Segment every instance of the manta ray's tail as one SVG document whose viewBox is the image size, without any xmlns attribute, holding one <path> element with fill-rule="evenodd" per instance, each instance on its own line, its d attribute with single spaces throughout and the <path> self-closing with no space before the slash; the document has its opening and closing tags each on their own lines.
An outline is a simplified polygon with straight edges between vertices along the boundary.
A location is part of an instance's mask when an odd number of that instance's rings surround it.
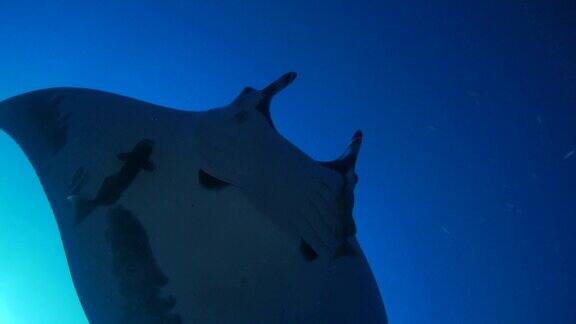
<svg viewBox="0 0 576 324">
<path fill-rule="evenodd" d="M 75 218 L 77 224 L 82 222 L 94 209 L 99 206 L 93 200 L 84 198 L 74 195 L 67 197 L 67 199 L 74 204 L 75 212 Z"/>
</svg>

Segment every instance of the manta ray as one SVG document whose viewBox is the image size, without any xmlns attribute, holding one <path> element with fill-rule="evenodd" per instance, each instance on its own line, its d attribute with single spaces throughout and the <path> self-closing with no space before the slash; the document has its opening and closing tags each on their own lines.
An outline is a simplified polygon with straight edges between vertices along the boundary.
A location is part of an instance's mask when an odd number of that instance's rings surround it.
<svg viewBox="0 0 576 324">
<path fill-rule="evenodd" d="M 34 168 L 55 215 L 76 292 L 91 324 L 130 323 L 387 323 L 386 314 L 377 284 L 357 239 L 353 214 L 355 186 L 358 180 L 355 167 L 362 140 L 362 132 L 355 132 L 346 151 L 334 161 L 315 161 L 278 133 L 271 116 L 270 105 L 273 97 L 294 81 L 297 75 L 291 71 L 260 90 L 247 86 L 229 105 L 204 111 L 186 111 L 161 106 L 103 91 L 80 88 L 49 88 L 18 95 L 0 102 L 0 128 L 17 142 Z"/>
</svg>

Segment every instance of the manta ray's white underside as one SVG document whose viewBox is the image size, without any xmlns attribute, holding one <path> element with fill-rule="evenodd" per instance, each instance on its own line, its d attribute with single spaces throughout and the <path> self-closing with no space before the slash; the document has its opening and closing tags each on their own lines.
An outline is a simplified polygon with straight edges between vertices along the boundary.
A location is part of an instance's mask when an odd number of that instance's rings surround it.
<svg viewBox="0 0 576 324">
<path fill-rule="evenodd" d="M 338 170 L 339 163 L 325 164 L 314 161 L 277 133 L 269 118 L 268 105 L 273 95 L 293 81 L 295 74 L 287 74 L 263 90 L 248 89 L 228 106 L 203 112 L 186 112 L 158 106 L 114 94 L 87 89 L 59 88 L 35 91 L 0 102 L 0 127 L 21 146 L 36 170 L 56 216 L 74 284 L 89 320 L 92 324 L 109 323 L 386 323 L 385 311 L 370 269 L 355 238 L 351 216 L 354 173 Z M 154 143 L 149 159 L 154 170 L 137 170 L 135 178 L 124 181 L 128 161 L 118 159 L 117 154 L 136 151 L 135 146 L 146 138 Z M 79 222 L 78 209 L 71 196 L 94 202 L 94 209 Z M 351 145 L 354 162 L 359 143 Z M 113 198 L 104 203 L 98 196 L 107 194 Z"/>
</svg>

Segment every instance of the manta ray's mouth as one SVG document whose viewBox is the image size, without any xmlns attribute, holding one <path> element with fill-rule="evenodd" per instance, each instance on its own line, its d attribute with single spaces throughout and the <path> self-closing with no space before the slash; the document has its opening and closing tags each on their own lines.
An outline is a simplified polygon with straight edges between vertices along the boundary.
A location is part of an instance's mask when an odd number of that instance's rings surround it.
<svg viewBox="0 0 576 324">
<path fill-rule="evenodd" d="M 319 164 L 335 171 L 344 176 L 349 184 L 353 186 L 358 179 L 354 172 L 357 159 L 363 139 L 363 134 L 361 130 L 356 130 L 345 152 L 337 159 L 330 161 L 319 161 Z M 272 120 L 270 106 L 272 100 L 275 95 L 283 90 L 293 83 L 297 77 L 297 72 L 289 72 L 284 74 L 280 77 L 261 90 L 257 90 L 251 87 L 245 87 L 241 95 L 248 95 L 257 91 L 263 97 L 254 108 L 264 116 L 267 122 L 272 128 L 276 129 Z"/>
</svg>

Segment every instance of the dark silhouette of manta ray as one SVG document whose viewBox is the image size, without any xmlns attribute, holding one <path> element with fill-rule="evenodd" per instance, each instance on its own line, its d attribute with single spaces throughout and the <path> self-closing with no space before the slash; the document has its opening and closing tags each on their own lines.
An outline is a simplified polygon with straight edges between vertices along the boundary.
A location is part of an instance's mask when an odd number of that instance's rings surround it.
<svg viewBox="0 0 576 324">
<path fill-rule="evenodd" d="M 142 225 L 134 215 L 128 210 L 120 206 L 112 208 L 107 212 L 108 230 L 108 237 L 112 254 L 112 271 L 119 277 L 119 288 L 126 301 L 122 318 L 122 323 L 151 323 L 174 324 L 181 323 L 181 318 L 176 314 L 171 313 L 176 303 L 174 296 L 160 297 L 161 288 L 168 283 L 168 279 L 160 269 L 151 250 L 148 236 Z"/>
<path fill-rule="evenodd" d="M 367 261 L 356 238 L 357 230 L 353 215 L 355 186 L 358 180 L 355 167 L 362 141 L 362 132 L 356 132 L 344 154 L 333 161 L 316 161 L 296 147 L 280 134 L 274 125 L 270 108 L 272 99 L 296 79 L 296 73 L 287 73 L 261 90 L 247 87 L 228 105 L 204 111 L 186 111 L 164 107 L 102 91 L 76 88 L 57 88 L 38 90 L 0 101 L 0 127 L 18 143 L 35 169 L 55 215 L 75 288 L 88 319 L 92 324 L 191 323 L 387 323 L 386 315 L 380 294 Z"/>
</svg>

